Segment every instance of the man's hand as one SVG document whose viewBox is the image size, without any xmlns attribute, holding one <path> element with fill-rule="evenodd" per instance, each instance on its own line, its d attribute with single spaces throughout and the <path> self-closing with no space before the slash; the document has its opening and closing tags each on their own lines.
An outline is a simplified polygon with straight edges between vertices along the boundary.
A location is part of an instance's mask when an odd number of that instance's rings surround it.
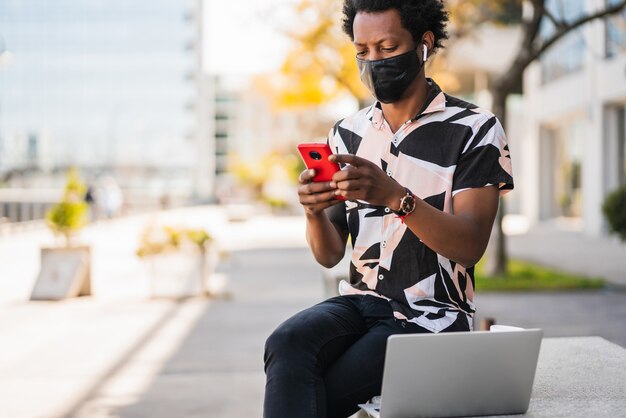
<svg viewBox="0 0 626 418">
<path fill-rule="evenodd" d="M 368 160 L 351 154 L 336 154 L 329 157 L 330 161 L 347 164 L 349 164 L 349 166 L 334 174 L 330 187 L 336 187 L 335 194 L 343 197 L 348 200 L 361 200 L 371 204 L 389 207 L 394 210 L 399 209 L 400 200 L 406 193 L 405 189 L 375 164 Z"/>
<path fill-rule="evenodd" d="M 336 197 L 336 186 L 331 185 L 331 182 L 313 182 L 312 180 L 315 175 L 315 170 L 307 169 L 300 174 L 298 180 L 300 184 L 298 188 L 299 201 L 304 207 L 307 215 L 318 215 L 325 209 L 329 207 L 344 202 Z"/>
</svg>

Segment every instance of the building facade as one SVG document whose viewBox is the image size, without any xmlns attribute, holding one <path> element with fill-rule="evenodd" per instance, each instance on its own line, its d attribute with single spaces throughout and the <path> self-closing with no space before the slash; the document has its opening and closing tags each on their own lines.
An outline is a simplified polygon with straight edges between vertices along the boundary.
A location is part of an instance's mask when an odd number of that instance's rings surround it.
<svg viewBox="0 0 626 418">
<path fill-rule="evenodd" d="M 555 224 L 566 225 L 582 231 L 591 236 L 605 235 L 607 231 L 601 208 L 604 198 L 609 192 L 626 183 L 626 139 L 625 135 L 626 93 L 626 12 L 603 20 L 596 20 L 569 34 L 552 47 L 540 60 L 529 66 L 524 76 L 524 121 L 525 129 L 516 177 L 518 191 L 522 196 L 521 212 L 531 225 L 558 220 Z M 549 1 L 548 5 L 556 15 L 571 20 L 583 14 L 593 13 L 617 2 L 613 0 L 569 0 L 566 8 L 561 8 L 558 1 Z M 541 29 L 543 36 L 549 36 L 554 30 L 547 21 Z"/>
<path fill-rule="evenodd" d="M 167 179 L 177 175 L 176 188 L 205 197 L 211 192 L 214 164 L 211 126 L 206 126 L 207 90 L 203 84 L 203 19 L 202 0 L 81 1 L 77 0 L 8 0 L 0 2 L 0 38 L 3 50 L 10 52 L 11 60 L 0 67 L 0 173 L 22 169 L 26 166 L 44 171 L 74 165 L 88 170 L 112 172 L 123 182 L 133 177 L 123 173 L 151 173 L 150 182 L 161 169 Z M 166 180 L 161 188 L 169 188 Z"/>
</svg>

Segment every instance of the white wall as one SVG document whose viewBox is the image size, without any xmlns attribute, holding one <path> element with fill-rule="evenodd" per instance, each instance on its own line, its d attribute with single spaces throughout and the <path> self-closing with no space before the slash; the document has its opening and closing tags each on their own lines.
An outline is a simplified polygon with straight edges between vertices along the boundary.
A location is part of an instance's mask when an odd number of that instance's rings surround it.
<svg viewBox="0 0 626 418">
<path fill-rule="evenodd" d="M 610 170 L 606 167 L 616 165 L 606 158 L 619 158 L 610 150 L 615 148 L 615 117 L 610 115 L 610 106 L 626 102 L 626 53 L 609 59 L 604 58 L 605 44 L 605 28 L 602 22 L 596 21 L 579 31 L 585 38 L 585 64 L 582 70 L 542 85 L 539 63 L 533 63 L 524 74 L 524 103 L 526 125 L 523 140 L 522 153 L 523 175 L 521 179 L 523 195 L 521 209 L 532 225 L 541 221 L 542 200 L 549 187 L 542 178 L 542 170 L 547 170 L 550 162 L 541 157 L 542 141 L 549 140 L 542 136 L 542 129 L 563 126 L 575 120 L 579 121 L 585 136 L 583 147 L 582 178 L 583 199 L 582 206 L 582 217 L 585 233 L 592 236 L 602 235 L 606 230 L 601 208 L 604 197 L 615 180 L 608 178 Z M 595 7 L 602 7 L 603 1 L 588 0 L 587 6 L 591 9 Z"/>
</svg>

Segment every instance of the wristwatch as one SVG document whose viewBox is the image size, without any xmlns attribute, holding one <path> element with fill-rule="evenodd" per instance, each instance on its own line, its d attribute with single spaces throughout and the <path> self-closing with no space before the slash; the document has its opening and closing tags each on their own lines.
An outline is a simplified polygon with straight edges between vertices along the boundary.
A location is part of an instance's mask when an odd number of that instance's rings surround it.
<svg viewBox="0 0 626 418">
<path fill-rule="evenodd" d="M 414 211 L 416 206 L 416 200 L 414 194 L 407 188 L 405 188 L 407 194 L 403 196 L 400 201 L 400 206 L 399 210 L 391 210 L 395 215 L 403 219 Z"/>
</svg>

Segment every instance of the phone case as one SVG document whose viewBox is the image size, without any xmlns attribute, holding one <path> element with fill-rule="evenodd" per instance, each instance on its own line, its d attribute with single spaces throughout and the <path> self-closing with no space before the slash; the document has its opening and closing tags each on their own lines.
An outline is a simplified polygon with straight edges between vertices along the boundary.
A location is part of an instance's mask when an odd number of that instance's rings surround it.
<svg viewBox="0 0 626 418">
<path fill-rule="evenodd" d="M 316 174 L 312 180 L 315 182 L 331 181 L 333 174 L 340 170 L 339 164 L 328 161 L 328 157 L 332 154 L 332 152 L 328 144 L 322 143 L 305 143 L 303 144 L 299 144 L 297 148 L 307 168 L 316 170 Z"/>
</svg>

